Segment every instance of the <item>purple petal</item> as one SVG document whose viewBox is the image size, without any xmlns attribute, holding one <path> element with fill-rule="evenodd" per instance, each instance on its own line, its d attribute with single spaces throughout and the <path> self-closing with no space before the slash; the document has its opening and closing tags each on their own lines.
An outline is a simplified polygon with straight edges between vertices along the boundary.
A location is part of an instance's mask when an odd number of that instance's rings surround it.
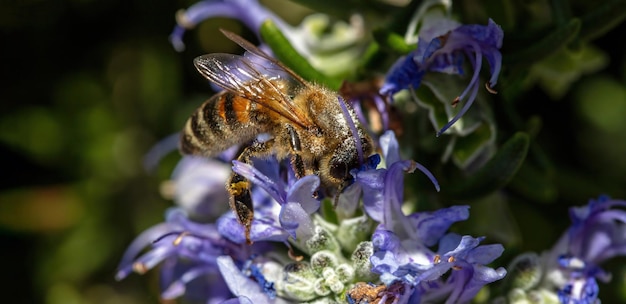
<svg viewBox="0 0 626 304">
<path fill-rule="evenodd" d="M 420 275 L 416 278 L 416 282 L 425 281 L 432 281 L 436 280 L 440 278 L 447 272 L 452 268 L 453 264 L 444 261 L 440 263 L 432 265 L 433 266 L 423 271 L 419 271 Z M 406 265 L 409 266 L 416 266 L 414 265 Z M 419 270 L 418 268 L 414 270 Z"/>
<path fill-rule="evenodd" d="M 270 178 L 254 167 L 248 164 L 234 160 L 232 169 L 235 172 L 243 176 L 251 182 L 255 184 L 263 189 L 273 198 L 280 204 L 284 204 L 285 202 L 284 192 L 282 188 L 278 186 L 276 180 Z"/>
<path fill-rule="evenodd" d="M 236 19 L 240 21 L 253 31 L 257 32 L 264 20 L 271 19 L 281 28 L 287 28 L 287 25 L 279 18 L 256 1 L 240 0 L 224 0 L 220 1 L 214 0 L 206 0 L 197 3 L 177 15 L 177 20 L 178 24 L 170 36 L 170 40 L 176 50 L 180 51 L 184 50 L 184 44 L 182 41 L 182 37 L 186 29 L 190 29 L 204 20 L 216 17 L 224 17 Z"/>
<path fill-rule="evenodd" d="M 387 229 L 391 230 L 402 239 L 417 239 L 416 232 L 411 226 L 411 222 L 404 214 L 401 209 L 403 202 L 404 171 L 412 171 L 414 162 L 410 161 L 402 161 L 391 164 L 385 176 L 384 184 L 385 186 L 384 190 L 383 221 L 380 223 L 384 224 Z"/>
<path fill-rule="evenodd" d="M 468 97 L 468 99 L 464 104 L 462 109 L 443 127 L 436 133 L 437 138 L 438 137 L 446 131 L 464 115 L 469 109 L 473 103 L 476 97 L 478 90 L 478 86 L 474 86 L 471 91 L 470 97 Z"/>
<path fill-rule="evenodd" d="M 485 265 L 490 263 L 501 256 L 504 251 L 504 247 L 500 244 L 492 244 L 488 245 L 482 245 L 475 248 L 471 251 L 471 255 L 467 256 L 466 259 L 469 262 L 475 264 L 480 264 Z"/>
<path fill-rule="evenodd" d="M 229 299 L 220 303 L 221 304 L 255 304 L 251 300 L 246 297 L 241 297 L 237 298 Z"/>
<path fill-rule="evenodd" d="M 385 162 L 388 168 L 392 164 L 401 161 L 399 150 L 399 145 L 394 132 L 390 130 L 381 135 L 379 141 Z"/>
<path fill-rule="evenodd" d="M 456 256 L 461 256 L 465 258 L 470 250 L 476 248 L 479 244 L 484 238 L 484 237 L 475 238 L 466 235 L 461 237 L 461 241 L 459 242 L 457 247 L 453 250 L 444 253 L 447 254 L 445 255 Z M 445 252 L 440 251 L 438 252 L 443 253 Z M 446 237 L 443 238 L 446 239 Z"/>
<path fill-rule="evenodd" d="M 271 221 L 255 219 L 252 224 L 251 235 L 251 239 L 256 242 L 263 241 L 268 241 L 283 242 L 288 239 L 289 235 L 279 224 Z M 246 241 L 243 227 L 237 220 L 235 216 L 232 212 L 228 212 L 217 220 L 217 227 L 220 234 L 227 239 L 238 244 L 244 244 Z"/>
<path fill-rule="evenodd" d="M 202 157 L 185 156 L 178 163 L 172 175 L 175 184 L 174 193 L 174 199 L 178 205 L 182 206 L 186 210 L 203 215 L 212 216 L 223 213 L 227 208 L 228 194 L 224 186 L 231 172 L 230 168 L 227 164 L 214 160 Z"/>
<path fill-rule="evenodd" d="M 320 184 L 319 176 L 315 175 L 309 175 L 301 178 L 294 183 L 290 188 L 287 194 L 287 203 L 299 203 L 304 210 L 305 210 L 307 214 L 311 214 L 317 211 L 320 206 L 320 202 L 312 196 L 317 190 Z"/>
<path fill-rule="evenodd" d="M 454 30 L 456 32 L 462 33 L 485 45 L 491 46 L 498 49 L 502 47 L 503 38 L 504 34 L 500 26 L 497 24 L 490 18 L 488 22 L 487 26 L 479 25 L 463 25 Z"/>
<path fill-rule="evenodd" d="M 379 225 L 376 229 L 372 236 L 372 241 L 373 245 L 376 250 L 389 251 L 395 251 L 400 246 L 400 242 L 397 236 L 393 232 L 388 230 L 384 228 L 384 225 Z"/>
<path fill-rule="evenodd" d="M 568 284 L 562 289 L 558 291 L 558 296 L 561 303 L 599 303 L 598 297 L 599 289 L 597 282 L 593 277 L 585 278 L 574 280 Z"/>
<path fill-rule="evenodd" d="M 124 254 L 118 267 L 118 271 L 115 277 L 118 280 L 122 280 L 134 270 L 132 269 L 136 256 L 143 251 L 143 249 L 152 244 L 153 241 L 179 227 L 177 225 L 173 225 L 169 223 L 161 223 L 150 228 L 141 233 L 138 237 L 135 238 Z"/>
<path fill-rule="evenodd" d="M 459 245 L 462 239 L 462 236 L 458 234 L 454 233 L 448 233 L 441 238 L 439 242 L 439 247 L 437 251 L 440 254 L 446 254 L 446 253 L 454 251 Z"/>
<path fill-rule="evenodd" d="M 386 170 L 382 169 L 376 169 L 374 170 L 360 171 L 356 175 L 355 181 L 362 187 L 363 193 L 363 203 L 365 212 L 374 220 L 378 222 L 383 222 L 384 198 L 383 192 Z"/>
<path fill-rule="evenodd" d="M 215 267 L 202 266 L 194 268 L 186 272 L 177 280 L 168 285 L 160 295 L 165 299 L 172 299 L 176 298 L 185 294 L 186 289 L 186 285 L 193 280 L 207 273 L 215 270 Z"/>
<path fill-rule="evenodd" d="M 469 218 L 469 206 L 453 206 L 451 207 L 442 209 L 432 212 L 421 212 L 410 215 L 411 220 L 418 234 L 418 239 L 422 241 L 427 246 L 432 246 L 436 244 L 451 226 L 455 222 L 466 220 Z"/>
<path fill-rule="evenodd" d="M 148 172 L 154 172 L 161 160 L 168 154 L 176 150 L 180 139 L 180 133 L 177 133 L 170 135 L 156 143 L 148 152 L 144 157 L 143 165 L 145 170 Z"/>
<path fill-rule="evenodd" d="M 497 84 L 497 79 L 498 79 L 502 64 L 501 65 L 502 60 L 502 56 L 498 49 L 492 48 L 485 48 L 483 51 L 483 55 L 487 60 L 490 67 L 490 72 L 491 76 L 489 82 L 489 87 L 492 88 Z"/>
<path fill-rule="evenodd" d="M 308 213 L 303 209 L 299 203 L 291 202 L 282 206 L 279 218 L 280 223 L 282 228 L 286 230 L 294 240 L 298 236 L 302 240 L 309 239 L 313 234 L 314 230 L 314 226 Z"/>
<path fill-rule="evenodd" d="M 414 58 L 414 54 L 410 54 L 406 56 L 399 58 L 390 69 L 379 92 L 383 96 L 387 96 L 391 98 L 395 93 L 407 88 L 416 89 L 421 85 L 421 81 L 426 71 L 426 70 L 419 65 Z"/>
<path fill-rule="evenodd" d="M 270 300 L 257 283 L 243 275 L 230 256 L 221 256 L 217 258 L 217 264 L 222 275 L 232 293 L 240 298 L 254 299 L 254 303 L 271 303 Z"/>
<path fill-rule="evenodd" d="M 400 265 L 398 264 L 396 259 L 394 255 L 391 251 L 377 251 L 371 256 L 370 261 L 372 265 L 371 271 L 375 273 L 381 274 L 380 278 L 382 282 L 386 284 L 390 284 L 398 278 L 392 274 L 396 272 L 396 271 Z"/>
<path fill-rule="evenodd" d="M 501 279 L 505 277 L 507 272 L 504 268 L 493 269 L 489 267 L 478 265 L 471 266 L 470 264 L 465 263 L 460 267 L 463 269 L 454 271 L 452 275 L 449 279 L 457 287 L 453 289 L 456 291 L 448 298 L 447 303 L 463 303 L 468 302 L 475 298 L 476 295 L 485 285 Z"/>
</svg>

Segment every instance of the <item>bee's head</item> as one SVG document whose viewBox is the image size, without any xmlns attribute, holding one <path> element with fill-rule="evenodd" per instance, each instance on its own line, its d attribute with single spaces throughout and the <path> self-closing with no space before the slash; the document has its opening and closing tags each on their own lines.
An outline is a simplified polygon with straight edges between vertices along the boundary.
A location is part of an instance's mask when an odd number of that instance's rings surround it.
<svg viewBox="0 0 626 304">
<path fill-rule="evenodd" d="M 358 119 L 356 115 L 350 106 L 341 96 L 337 96 L 339 107 L 345 120 L 345 125 L 341 133 L 345 134 L 336 147 L 320 160 L 319 166 L 320 170 L 320 177 L 323 184 L 331 187 L 341 192 L 352 178 L 350 171 L 361 166 L 365 158 L 371 154 L 373 150 L 373 142 L 366 132 L 354 122 Z"/>
<path fill-rule="evenodd" d="M 355 146 L 353 138 L 351 137 L 342 142 L 328 157 L 321 160 L 320 166 L 322 173 L 322 183 L 330 186 L 339 187 L 347 181 L 351 180 L 352 178 L 350 171 L 361 166 L 363 154 L 366 157 L 372 153 L 373 147 L 371 140 L 368 135 L 365 135 L 359 139 L 361 143 L 360 148 L 362 149 L 361 153 L 358 153 Z"/>
</svg>

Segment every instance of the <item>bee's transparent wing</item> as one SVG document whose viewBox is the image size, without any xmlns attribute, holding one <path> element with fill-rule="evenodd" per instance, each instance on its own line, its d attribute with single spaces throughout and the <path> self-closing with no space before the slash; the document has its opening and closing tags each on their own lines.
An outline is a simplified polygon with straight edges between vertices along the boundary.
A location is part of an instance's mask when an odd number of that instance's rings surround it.
<svg viewBox="0 0 626 304">
<path fill-rule="evenodd" d="M 219 30 L 229 39 L 239 45 L 247 51 L 245 55 L 246 57 L 250 57 L 250 55 L 258 56 L 258 57 L 263 59 L 267 62 L 272 64 L 274 67 L 278 68 L 283 72 L 288 74 L 290 78 L 300 83 L 305 84 L 307 83 L 302 77 L 298 75 L 279 61 L 266 53 L 251 43 L 240 36 L 224 29 Z"/>
<path fill-rule="evenodd" d="M 194 61 L 195 66 L 202 75 L 219 86 L 235 94 L 266 107 L 274 111 L 295 123 L 307 128 L 313 124 L 304 111 L 295 105 L 290 95 L 306 84 L 298 79 L 294 79 L 289 72 L 284 70 L 282 66 L 261 57 L 247 55 L 241 56 L 231 54 L 215 53 L 197 57 Z"/>
</svg>

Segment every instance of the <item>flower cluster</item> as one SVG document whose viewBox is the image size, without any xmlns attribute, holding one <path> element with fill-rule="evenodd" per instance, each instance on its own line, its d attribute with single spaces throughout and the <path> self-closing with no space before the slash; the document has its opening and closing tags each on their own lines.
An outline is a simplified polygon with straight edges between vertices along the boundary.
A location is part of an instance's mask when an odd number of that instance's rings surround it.
<svg viewBox="0 0 626 304">
<path fill-rule="evenodd" d="M 136 239 L 123 258 L 117 278 L 124 278 L 132 271 L 143 273 L 160 263 L 164 264 L 161 270 L 163 289 L 162 297 L 167 299 L 183 295 L 202 293 L 185 287 L 199 277 L 210 278 L 205 281 L 228 287 L 230 297 L 270 301 L 277 297 L 295 301 L 321 300 L 358 302 L 361 289 L 371 287 L 364 282 L 378 282 L 381 294 L 393 299 L 436 299 L 447 298 L 451 301 L 464 301 L 472 298 L 481 287 L 503 277 L 506 272 L 502 268 L 495 270 L 486 266 L 502 253 L 502 245 L 478 245 L 482 238 L 445 233 L 453 222 L 468 219 L 468 206 L 457 206 L 433 212 L 421 212 L 405 215 L 401 210 L 404 172 L 411 172 L 419 168 L 439 187 L 431 173 L 414 161 L 401 159 L 398 143 L 392 131 L 388 131 L 379 139 L 386 167 L 379 167 L 380 155 L 374 155 L 359 169 L 353 170 L 354 182 L 340 197 L 336 210 L 328 210 L 333 216 L 317 213 L 321 203 L 313 197 L 320 184 L 318 176 L 310 175 L 297 180 L 290 165 L 273 159 L 255 159 L 254 166 L 234 161 L 233 170 L 256 185 L 252 192 L 256 215 L 252 225 L 251 239 L 255 242 L 252 246 L 245 245 L 244 231 L 232 212 L 225 213 L 213 224 L 199 224 L 192 222 L 182 208 L 170 209 L 167 222 L 149 229 Z M 190 189 L 204 182 L 207 189 L 213 189 L 213 181 L 188 171 L 188 178 L 181 178 L 177 169 L 175 188 Z M 224 298 L 223 291 L 213 294 L 213 287 L 195 285 L 196 289 L 203 290 L 211 300 Z M 153 247 L 145 255 L 135 258 L 148 245 Z M 282 255 L 272 250 L 276 245 L 286 249 Z M 183 159 L 180 168 L 185 168 L 184 162 L 196 160 Z M 364 213 L 358 212 L 361 201 Z M 430 249 L 438 243 L 439 250 Z"/>
<path fill-rule="evenodd" d="M 406 89 L 417 89 L 420 85 L 424 76 L 427 72 L 438 72 L 452 74 L 463 74 L 464 55 L 467 55 L 474 70 L 472 77 L 466 89 L 451 102 L 454 107 L 459 101 L 466 100 L 462 109 L 442 128 L 437 132 L 437 136 L 441 135 L 463 116 L 473 103 L 477 96 L 479 85 L 479 75 L 483 56 L 487 59 L 490 69 L 491 77 L 485 86 L 489 92 L 496 93 L 492 88 L 496 85 L 501 66 L 501 55 L 499 50 L 502 46 L 503 30 L 490 18 L 486 26 L 478 25 L 460 25 L 448 20 L 443 20 L 429 26 L 423 26 L 419 36 L 418 48 L 405 57 L 398 59 L 387 75 L 384 83 L 380 90 L 381 95 L 391 96 L 401 90 Z"/>
<path fill-rule="evenodd" d="M 426 1 L 416 11 L 407 32 L 417 31 L 417 48 L 399 59 L 386 71 L 384 81 L 367 80 L 344 83 L 337 97 L 343 116 L 332 119 L 345 121 L 351 136 L 347 145 L 356 150 L 358 165 L 343 172 L 349 176 L 339 188 L 324 184 L 324 175 L 296 173 L 303 160 L 282 155 L 237 160 L 238 146 L 213 158 L 182 156 L 165 191 L 179 206 L 167 211 L 166 221 L 150 228 L 137 237 L 123 256 L 116 278 L 123 279 L 133 272 L 141 274 L 160 265 L 161 298 L 166 299 L 183 298 L 206 303 L 468 303 L 487 288 L 487 298 L 504 303 L 527 303 L 535 301 L 570 303 L 596 303 L 599 289 L 597 281 L 607 282 L 611 275 L 599 267 L 603 261 L 626 254 L 625 212 L 626 202 L 602 197 L 586 206 L 571 209 L 572 226 L 552 250 L 542 255 L 529 253 L 518 256 L 507 269 L 498 266 L 505 247 L 484 236 L 474 236 L 456 231 L 455 224 L 469 219 L 469 205 L 438 204 L 424 209 L 414 197 L 404 198 L 408 190 L 425 200 L 438 195 L 440 185 L 434 174 L 418 162 L 401 157 L 405 152 L 391 126 L 394 122 L 388 101 L 405 88 L 412 93 L 432 74 L 464 74 L 468 67 L 473 70 L 469 84 L 449 105 L 465 102 L 457 114 L 447 111 L 448 121 L 437 133 L 438 137 L 460 120 L 477 98 L 483 57 L 489 64 L 490 77 L 485 86 L 492 94 L 501 70 L 502 28 L 489 18 L 486 25 L 463 25 L 450 18 L 429 11 L 435 1 Z M 256 1 L 230 0 L 204 0 L 177 14 L 177 25 L 170 39 L 176 50 L 183 51 L 183 33 L 209 17 L 227 17 L 239 20 L 256 34 L 265 52 L 280 51 L 264 45 L 260 29 L 266 19 L 272 20 L 298 53 L 322 74 L 332 76 L 357 74 L 357 57 L 364 53 L 367 23 L 362 15 L 354 15 L 349 23 L 333 22 L 325 15 L 317 14 L 307 17 L 299 27 L 291 26 Z M 233 188 L 228 176 L 240 178 L 249 192 L 255 212 L 248 229 L 236 213 L 226 208 L 242 190 Z M 362 139 L 366 133 L 374 137 L 375 154 L 365 156 Z M 428 191 L 424 183 L 404 181 L 417 169 L 429 180 Z M 152 167 L 164 151 L 160 147 L 147 158 Z M 293 152 L 299 149 L 299 139 L 291 134 Z M 492 283 L 501 284 L 493 293 L 488 285 Z M 262 133 L 256 141 L 273 140 Z M 248 69 L 241 67 L 237 74 L 249 73 Z M 162 145 L 172 146 L 170 139 Z M 318 168 L 329 172 L 334 168 Z"/>
<path fill-rule="evenodd" d="M 622 200 L 615 200 L 605 196 L 601 196 L 597 199 L 591 199 L 588 205 L 580 207 L 571 207 L 570 212 L 570 217 L 572 224 L 555 245 L 552 249 L 540 255 L 533 253 L 522 254 L 512 264 L 514 275 L 507 279 L 511 282 L 512 287 L 507 296 L 509 302 L 516 302 L 527 301 L 531 299 L 541 299 L 545 302 L 557 302 L 569 304 L 586 303 L 600 303 L 598 296 L 599 291 L 598 280 L 605 283 L 609 282 L 612 275 L 600 267 L 600 264 L 614 257 L 626 255 L 626 201 Z"/>
</svg>

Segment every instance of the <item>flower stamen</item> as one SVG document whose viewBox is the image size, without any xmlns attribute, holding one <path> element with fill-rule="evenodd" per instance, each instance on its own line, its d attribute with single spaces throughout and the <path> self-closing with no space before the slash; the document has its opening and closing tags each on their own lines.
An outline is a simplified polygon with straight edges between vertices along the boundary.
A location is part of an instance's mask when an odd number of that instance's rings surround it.
<svg viewBox="0 0 626 304">
<path fill-rule="evenodd" d="M 290 243 L 286 242 L 285 243 L 285 244 L 288 248 L 288 257 L 293 260 L 297 262 L 298 262 L 302 261 L 304 257 L 301 255 L 296 255 L 296 254 L 293 248 Z"/>
<path fill-rule="evenodd" d="M 458 96 L 452 101 L 451 106 L 455 108 L 460 101 L 460 97 Z"/>
<path fill-rule="evenodd" d="M 439 264 L 441 261 L 441 256 L 437 254 L 437 255 L 434 256 L 433 261 L 434 264 Z"/>
<path fill-rule="evenodd" d="M 196 24 L 191 21 L 187 16 L 187 11 L 183 9 L 177 11 L 175 15 L 175 19 L 177 24 L 185 29 L 190 30 L 194 28 L 195 28 Z"/>
<path fill-rule="evenodd" d="M 190 235 L 190 232 L 187 231 L 183 231 L 185 232 L 180 233 L 178 237 L 173 241 L 173 245 L 176 246 L 180 245 L 181 242 L 184 237 Z"/>
<path fill-rule="evenodd" d="M 486 82 L 485 85 L 486 90 L 490 93 L 493 94 L 497 94 L 498 92 L 492 88 L 491 84 L 489 83 L 491 82 Z"/>
<path fill-rule="evenodd" d="M 133 271 L 137 273 L 142 275 L 146 273 L 149 269 L 148 268 L 144 263 L 140 262 L 135 262 L 137 263 L 133 263 L 132 267 Z"/>
</svg>

